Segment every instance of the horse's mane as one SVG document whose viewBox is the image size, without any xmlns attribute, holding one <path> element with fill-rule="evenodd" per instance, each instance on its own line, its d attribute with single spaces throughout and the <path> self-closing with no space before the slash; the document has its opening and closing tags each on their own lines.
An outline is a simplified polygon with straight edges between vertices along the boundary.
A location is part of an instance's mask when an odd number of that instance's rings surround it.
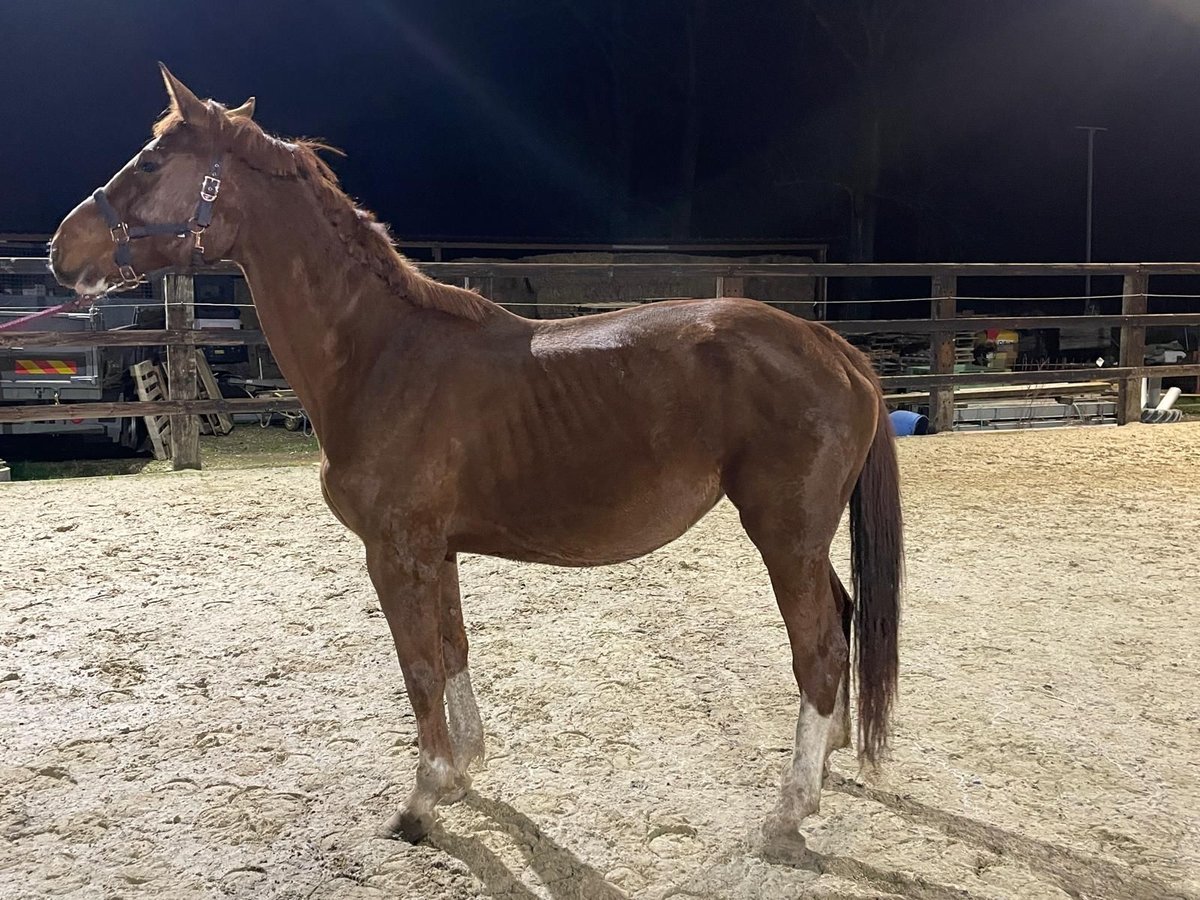
<svg viewBox="0 0 1200 900">
<path fill-rule="evenodd" d="M 208 128 L 218 130 L 222 141 L 240 159 L 251 167 L 277 177 L 300 178 L 309 183 L 324 215 L 333 227 L 351 257 L 368 268 L 414 306 L 437 310 L 478 323 L 491 316 L 497 309 L 494 304 L 472 291 L 439 283 L 426 276 L 397 250 L 388 228 L 369 211 L 359 207 L 341 190 L 336 175 L 319 155 L 319 151 L 342 152 L 319 141 L 299 139 L 288 141 L 269 135 L 248 117 L 229 117 L 221 104 L 211 100 L 206 103 L 209 115 Z M 183 123 L 183 117 L 177 109 L 171 108 L 154 124 L 154 137 L 161 137 Z"/>
</svg>

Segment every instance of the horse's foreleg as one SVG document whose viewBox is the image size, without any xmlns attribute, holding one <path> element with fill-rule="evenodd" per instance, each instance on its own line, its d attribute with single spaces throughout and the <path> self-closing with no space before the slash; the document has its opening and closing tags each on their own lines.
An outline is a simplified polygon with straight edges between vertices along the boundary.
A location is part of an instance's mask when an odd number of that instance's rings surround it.
<svg viewBox="0 0 1200 900">
<path fill-rule="evenodd" d="M 367 566 L 390 628 L 417 723 L 419 759 L 413 791 L 398 812 L 391 817 L 380 834 L 400 837 L 415 843 L 424 837 L 432 827 L 436 803 L 457 788 L 458 777 L 443 704 L 446 684 L 442 652 L 440 578 L 444 555 L 415 552 L 411 549 L 382 542 L 367 546 Z"/>
<path fill-rule="evenodd" d="M 462 612 L 456 560 L 450 555 L 442 566 L 440 577 L 442 654 L 446 679 L 445 693 L 450 737 L 460 782 L 454 794 L 446 798 L 448 803 L 460 799 L 470 785 L 468 770 L 472 762 L 484 757 L 484 731 L 472 687 L 468 664 L 468 644 Z"/>
</svg>

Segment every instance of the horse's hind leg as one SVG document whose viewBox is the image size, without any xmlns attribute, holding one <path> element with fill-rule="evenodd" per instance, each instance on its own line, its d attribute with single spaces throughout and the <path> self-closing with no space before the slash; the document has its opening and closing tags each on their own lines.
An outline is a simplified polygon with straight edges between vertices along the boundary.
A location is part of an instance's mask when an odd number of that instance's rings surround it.
<svg viewBox="0 0 1200 900">
<path fill-rule="evenodd" d="M 441 629 L 442 618 L 440 576 L 444 558 L 441 554 L 393 546 L 390 542 L 367 543 L 367 566 L 391 631 L 417 725 L 419 759 L 413 791 L 398 812 L 390 818 L 381 833 L 386 836 L 398 836 L 415 843 L 427 834 L 433 823 L 433 811 L 438 802 L 457 788 L 458 778 L 444 707 L 445 677 Z"/>
<path fill-rule="evenodd" d="M 852 733 L 849 696 L 850 686 L 850 661 L 848 656 L 842 672 L 840 689 L 836 703 L 831 742 L 832 749 L 842 749 L 851 746 Z M 831 587 L 841 620 L 842 632 L 848 649 L 851 641 L 851 625 L 853 617 L 853 601 L 830 563 L 829 572 Z"/>
<path fill-rule="evenodd" d="M 459 776 L 459 787 L 446 798 L 446 802 L 456 802 L 471 787 L 468 769 L 472 762 L 484 756 L 484 731 L 472 687 L 468 664 L 468 644 L 462 612 L 456 559 L 450 555 L 443 565 L 440 577 L 440 587 L 442 618 L 442 654 L 446 680 L 445 696 L 455 765 Z"/>
<path fill-rule="evenodd" d="M 821 790 L 828 754 L 843 741 L 844 687 L 848 650 L 827 572 L 827 556 L 793 556 L 785 559 L 770 549 L 764 553 L 779 607 L 783 615 L 792 651 L 794 673 L 801 693 L 792 760 L 784 770 L 779 801 L 763 826 L 768 838 L 795 839 L 802 820 L 819 809 Z"/>
<path fill-rule="evenodd" d="M 768 844 L 784 849 L 804 846 L 798 827 L 805 817 L 818 810 L 827 756 L 843 740 L 845 687 L 848 648 L 839 601 L 843 599 L 835 590 L 828 552 L 843 506 L 839 492 L 826 479 L 806 478 L 808 484 L 822 482 L 817 490 L 804 490 L 778 472 L 759 471 L 749 484 L 732 484 L 728 495 L 738 508 L 745 528 L 764 559 L 790 641 L 794 674 L 801 693 L 793 756 L 783 775 L 779 801 L 763 825 Z"/>
</svg>

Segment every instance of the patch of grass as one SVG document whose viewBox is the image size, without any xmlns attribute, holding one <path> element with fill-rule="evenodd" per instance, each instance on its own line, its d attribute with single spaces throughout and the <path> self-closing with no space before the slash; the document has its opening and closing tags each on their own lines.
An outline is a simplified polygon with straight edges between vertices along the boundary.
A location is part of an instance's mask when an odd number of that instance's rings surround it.
<svg viewBox="0 0 1200 900">
<path fill-rule="evenodd" d="M 320 457 L 317 438 L 277 427 L 262 428 L 252 423 L 237 425 L 228 436 L 201 435 L 200 441 L 202 470 L 226 470 L 316 464 Z M 167 473 L 173 470 L 169 460 L 155 460 L 148 455 L 116 455 L 122 452 L 111 447 L 99 448 L 92 445 L 58 443 L 51 452 L 40 453 L 36 447 L 25 447 L 20 451 L 26 458 L 10 459 L 8 463 L 15 481 L 86 477 L 96 477 Z"/>
<path fill-rule="evenodd" d="M 48 460 L 15 460 L 8 463 L 11 470 L 13 480 L 19 481 L 83 477 L 94 477 L 137 474 L 142 471 L 152 460 L 146 457 L 130 457 L 128 458 L 100 459 Z"/>
<path fill-rule="evenodd" d="M 317 464 L 320 458 L 319 446 L 315 436 L 306 436 L 298 432 L 290 432 L 281 427 L 262 428 L 255 424 L 238 424 L 228 436 L 201 436 L 201 463 L 204 470 L 220 470 Z M 144 471 L 151 472 L 171 471 L 170 461 L 151 461 Z"/>
</svg>

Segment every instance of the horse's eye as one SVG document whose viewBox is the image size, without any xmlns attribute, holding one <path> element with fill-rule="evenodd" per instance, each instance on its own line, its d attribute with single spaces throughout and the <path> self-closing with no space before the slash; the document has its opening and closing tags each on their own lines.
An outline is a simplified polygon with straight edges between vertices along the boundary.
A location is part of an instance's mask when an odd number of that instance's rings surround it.
<svg viewBox="0 0 1200 900">
<path fill-rule="evenodd" d="M 151 173 L 157 170 L 159 166 L 156 162 L 149 160 L 143 160 L 138 163 L 137 167 L 138 171 L 146 173 Z"/>
</svg>

